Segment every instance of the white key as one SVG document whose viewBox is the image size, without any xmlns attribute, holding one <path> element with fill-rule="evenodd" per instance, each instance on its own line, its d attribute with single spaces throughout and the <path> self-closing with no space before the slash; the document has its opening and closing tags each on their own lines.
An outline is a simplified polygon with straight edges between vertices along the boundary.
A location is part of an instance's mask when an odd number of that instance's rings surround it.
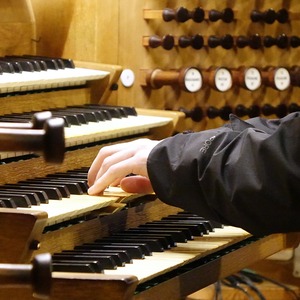
<svg viewBox="0 0 300 300">
<path fill-rule="evenodd" d="M 141 116 L 128 116 L 130 117 L 120 119 L 114 118 L 111 120 L 102 121 L 97 123 L 95 122 L 91 122 L 87 124 L 79 126 L 72 126 L 68 128 L 65 128 L 65 137 L 67 146 L 72 146 L 76 145 L 83 144 L 90 140 L 94 141 L 98 141 L 136 134 L 146 132 L 151 128 L 156 127 L 162 126 L 169 123 L 172 119 L 165 117 Z"/>
<path fill-rule="evenodd" d="M 61 200 L 49 200 L 49 204 L 43 204 L 36 206 L 34 205 L 29 208 L 19 208 L 24 210 L 28 210 L 43 211 L 48 213 L 47 225 L 52 225 L 58 223 L 76 218 L 93 211 L 108 206 L 113 203 L 119 199 L 119 197 L 103 196 L 91 196 L 84 194 L 86 195 L 71 195 L 70 198 L 64 198 Z"/>
<path fill-rule="evenodd" d="M 179 267 L 209 254 L 217 251 L 234 242 L 237 242 L 250 236 L 250 234 L 242 229 L 225 225 L 224 229 L 216 228 L 214 232 L 209 233 L 209 235 L 202 237 L 195 237 L 195 239 L 186 243 L 177 243 L 177 246 L 163 252 L 153 252 L 151 256 L 146 256 L 143 260 L 134 259 L 132 264 L 126 264 L 125 267 L 119 267 L 115 270 L 105 270 L 104 273 L 110 275 L 135 275 L 139 279 L 139 283 L 149 280 L 159 275 L 173 270 Z"/>
<path fill-rule="evenodd" d="M 67 69 L 52 70 L 50 69 L 46 71 L 34 72 L 10 73 L 4 73 L 0 75 L 0 93 L 5 93 L 43 89 L 62 87 L 71 86 L 81 85 L 86 83 L 86 81 L 100 79 L 110 74 L 108 72 L 97 70 L 81 68 L 65 68 Z"/>
</svg>

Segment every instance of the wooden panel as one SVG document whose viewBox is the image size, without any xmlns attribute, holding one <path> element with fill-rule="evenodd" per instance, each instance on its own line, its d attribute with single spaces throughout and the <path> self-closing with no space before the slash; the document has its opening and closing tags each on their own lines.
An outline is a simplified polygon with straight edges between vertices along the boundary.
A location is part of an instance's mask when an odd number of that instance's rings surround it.
<svg viewBox="0 0 300 300">
<path fill-rule="evenodd" d="M 22 263 L 27 262 L 30 260 L 33 250 L 37 249 L 46 222 L 47 214 L 43 212 L 37 212 L 33 211 L 29 213 L 16 210 L 17 209 L 9 209 L 0 209 L 1 215 L 0 221 L 1 235 L 0 245 L 1 263 Z"/>
<path fill-rule="evenodd" d="M 155 35 L 162 37 L 168 33 L 176 38 L 183 35 L 191 36 L 197 34 L 203 35 L 205 40 L 212 35 L 222 36 L 229 33 L 235 38 L 241 35 L 249 36 L 255 34 L 276 37 L 284 32 L 287 36 L 299 35 L 299 2 L 295 0 L 284 2 L 272 0 L 262 2 L 237 0 L 228 2 L 187 0 L 159 1 L 154 0 L 146 1 L 136 0 L 108 1 L 60 1 L 56 0 L 46 4 L 37 0 L 33 0 L 33 5 L 37 20 L 39 41 L 38 50 L 41 54 L 61 55 L 73 57 L 77 59 L 95 61 L 106 63 L 119 64 L 133 71 L 136 79 L 132 87 L 126 88 L 120 82 L 117 101 L 121 105 L 132 105 L 139 107 L 179 110 L 180 106 L 190 110 L 196 106 L 201 106 L 205 112 L 210 105 L 219 108 L 225 105 L 231 105 L 233 109 L 240 103 L 248 107 L 253 104 L 261 105 L 268 103 L 276 106 L 281 103 L 298 102 L 299 94 L 299 88 L 295 87 L 284 91 L 280 91 L 264 86 L 253 92 L 237 87 L 225 92 L 219 92 L 206 85 L 201 91 L 192 94 L 184 91 L 177 86 L 173 87 L 165 86 L 158 90 L 141 87 L 140 82 L 144 80 L 141 70 L 152 70 L 158 68 L 163 70 L 176 69 L 183 67 L 194 66 L 205 70 L 211 66 L 233 68 L 241 66 L 254 66 L 260 68 L 268 66 L 280 66 L 291 67 L 299 62 L 299 51 L 295 48 L 280 49 L 276 46 L 255 50 L 248 47 L 225 50 L 221 47 L 213 48 L 205 47 L 199 50 L 188 47 L 184 49 L 177 46 L 170 50 L 166 50 L 161 47 L 154 49 L 143 45 L 143 38 Z M 221 21 L 214 22 L 206 20 L 200 23 L 196 23 L 190 20 L 184 23 L 174 21 L 166 22 L 162 21 L 161 13 L 164 8 L 171 8 L 176 9 L 182 6 L 191 11 L 197 7 L 202 7 L 207 15 L 213 9 L 220 11 L 227 7 L 232 8 L 236 18 L 234 22 L 228 23 Z M 290 15 L 290 22 L 282 24 L 276 21 L 272 25 L 261 22 L 255 23 L 250 20 L 250 12 L 255 9 L 264 11 L 270 8 L 276 11 L 282 8 L 286 8 Z M 225 122 L 221 118 L 211 119 L 205 118 L 199 123 L 187 120 L 183 129 L 203 129 L 218 126 Z M 145 19 L 143 13 L 144 9 L 156 11 L 156 19 Z M 112 97 L 111 101 L 116 102 L 116 98 Z M 53 35 L 53 27 L 55 31 L 55 39 Z"/>
<path fill-rule="evenodd" d="M 54 273 L 53 276 L 51 291 L 51 295 L 49 299 L 54 300 L 64 300 L 68 299 L 77 300 L 104 300 L 108 299 L 113 300 L 131 300 L 137 283 L 136 277 L 132 276 L 109 276 L 101 274 L 90 274 Z M 37 298 L 32 296 L 32 290 L 28 288 L 27 289 L 23 288 L 14 289 L 10 288 L 0 289 L 0 299 L 12 299 L 33 300 Z"/>
<path fill-rule="evenodd" d="M 26 53 L 31 54 L 35 54 L 35 42 L 36 38 L 35 33 L 35 20 L 31 5 L 31 0 L 12 0 L 10 1 L 2 1 L 0 4 L 0 33 L 1 37 L 0 52 L 0 56 L 7 55 L 22 54 Z"/>
<path fill-rule="evenodd" d="M 114 66 L 118 64 L 118 57 L 117 55 L 119 42 L 118 11 L 118 0 L 104 1 L 91 0 L 87 1 L 81 0 L 57 0 L 44 2 L 39 0 L 32 0 L 32 6 L 36 18 L 37 28 L 37 53 L 40 55 L 71 58 L 78 61 L 93 62 L 103 63 L 112 65 L 111 71 Z M 110 96 L 110 104 L 117 104 L 117 97 L 116 93 L 105 93 L 102 102 Z M 118 79 L 120 73 L 117 73 L 118 77 L 113 79 L 112 84 Z M 107 70 L 108 65 L 105 66 L 103 70 Z M 110 89 L 111 85 L 106 87 Z M 99 98 L 98 100 L 93 102 L 99 102 Z"/>
<path fill-rule="evenodd" d="M 225 2 L 215 1 L 137 1 L 120 1 L 120 30 L 119 59 L 120 64 L 133 70 L 137 78 L 133 87 L 127 89 L 120 84 L 119 93 L 119 103 L 125 103 L 129 102 L 137 106 L 176 110 L 182 107 L 190 109 L 198 105 L 205 109 L 211 105 L 219 108 L 225 105 L 235 106 L 241 104 L 248 106 L 255 104 L 261 105 L 267 103 L 274 105 L 281 103 L 297 102 L 299 97 L 299 88 L 294 88 L 281 92 L 268 87 L 263 87 L 253 92 L 240 88 L 235 88 L 223 93 L 207 87 L 196 93 L 192 94 L 173 87 L 165 86 L 158 90 L 154 90 L 150 88 L 142 88 L 139 83 L 142 79 L 140 73 L 140 69 L 175 69 L 188 66 L 195 66 L 199 68 L 206 69 L 212 66 L 222 66 L 230 68 L 235 68 L 241 66 L 254 66 L 260 68 L 268 65 L 288 67 L 299 63 L 299 50 L 290 48 L 282 49 L 274 47 L 255 50 L 248 47 L 241 49 L 236 48 L 228 50 L 218 47 L 214 49 L 206 47 L 197 51 L 189 47 L 184 49 L 176 47 L 170 50 L 165 50 L 161 48 L 152 49 L 142 45 L 142 36 L 157 35 L 161 37 L 167 34 L 171 34 L 175 36 L 200 34 L 207 38 L 211 35 L 222 36 L 229 33 L 234 36 L 243 35 L 247 36 L 258 33 L 262 36 L 270 35 L 275 36 L 284 33 L 289 36 L 294 35 L 299 35 L 299 19 L 293 19 L 288 24 L 273 23 L 275 24 L 253 23 L 250 19 L 250 12 L 254 9 L 262 11 L 272 8 L 276 11 L 283 7 L 289 10 L 291 14 L 299 11 L 299 1 L 284 2 L 278 1 L 229 1 Z M 207 11 L 215 9 L 220 11 L 227 7 L 231 7 L 235 13 L 236 19 L 233 23 L 215 22 L 205 21 L 201 23 L 196 23 L 190 20 L 184 23 L 179 23 L 175 21 L 165 22 L 161 19 L 144 20 L 143 15 L 143 10 L 161 10 L 165 8 L 178 8 L 182 6 L 190 10 L 200 6 Z M 186 122 L 186 127 L 192 129 L 204 129 L 221 125 L 224 121 L 219 118 L 211 120 L 206 118 L 199 124 L 190 120 Z"/>
<path fill-rule="evenodd" d="M 78 60 L 99 62 L 113 64 L 117 64 L 118 26 L 118 0 L 105 1 L 91 0 L 87 1 L 81 0 L 57 0 L 45 2 L 38 0 L 31 0 L 36 18 L 37 25 L 37 34 L 39 41 L 37 48 L 38 53 L 46 55 L 64 56 Z"/>
</svg>

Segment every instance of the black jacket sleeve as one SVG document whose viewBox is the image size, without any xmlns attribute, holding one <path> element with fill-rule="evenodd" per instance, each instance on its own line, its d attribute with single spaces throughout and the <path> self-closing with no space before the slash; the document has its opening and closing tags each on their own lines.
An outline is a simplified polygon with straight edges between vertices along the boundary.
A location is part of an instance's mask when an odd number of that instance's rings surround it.
<svg viewBox="0 0 300 300">
<path fill-rule="evenodd" d="M 155 192 L 160 199 L 166 203 L 179 207 L 224 224 L 240 227 L 256 235 L 261 235 L 278 232 L 300 231 L 300 113 L 293 113 L 282 119 L 268 120 L 261 118 L 255 118 L 243 121 L 232 115 L 228 124 L 221 128 L 194 133 L 180 134 L 166 139 L 159 143 L 152 151 L 148 159 L 147 166 L 150 179 Z"/>
</svg>

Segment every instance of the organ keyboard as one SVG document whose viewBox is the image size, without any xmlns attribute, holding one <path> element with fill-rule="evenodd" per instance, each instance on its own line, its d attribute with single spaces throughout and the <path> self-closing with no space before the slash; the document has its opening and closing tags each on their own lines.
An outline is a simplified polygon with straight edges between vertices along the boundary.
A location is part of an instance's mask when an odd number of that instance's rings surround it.
<svg viewBox="0 0 300 300">
<path fill-rule="evenodd" d="M 4 57 L 0 58 L 0 93 L 9 93 L 59 88 L 84 85 L 88 81 L 100 79 L 108 75 L 108 72 L 84 68 L 75 67 L 74 63 L 70 60 L 31 56 L 26 56 L 22 57 Z"/>
<path fill-rule="evenodd" d="M 166 125 L 172 121 L 171 117 L 156 116 L 138 115 L 135 109 L 128 107 L 129 112 L 121 115 L 117 108 L 107 106 L 93 105 L 84 105 L 52 110 L 53 116 L 64 118 L 65 122 L 65 141 L 66 147 L 68 147 L 113 139 L 147 133 L 151 128 L 160 127 Z M 31 117 L 31 113 L 25 112 L 27 113 L 11 114 L 0 116 L 0 121 L 7 122 L 28 122 Z M 0 158 L 3 159 L 16 156 L 14 153 L 6 152 L 0 152 Z"/>
<path fill-rule="evenodd" d="M 14 122 L 14 118 L 25 123 L 32 117 L 32 113 L 36 111 L 50 110 L 54 116 L 59 116 L 65 120 L 66 150 L 64 162 L 59 165 L 48 165 L 42 158 L 35 155 L 23 156 L 28 153 L 1 153 L 1 160 L 6 163 L 1 165 L 0 192 L 0 227 L 2 231 L 0 242 L 1 263 L 27 263 L 35 254 L 49 252 L 54 258 L 61 257 L 64 262 L 54 262 L 54 267 L 51 299 L 159 299 L 180 299 L 196 290 L 238 270 L 249 264 L 272 254 L 293 243 L 285 235 L 278 235 L 257 239 L 240 229 L 227 227 L 216 229 L 185 240 L 179 239 L 168 249 L 152 250 L 142 260 L 132 257 L 127 261 L 106 269 L 98 261 L 103 261 L 104 251 L 94 263 L 86 262 L 82 268 L 73 258 L 62 257 L 86 244 L 90 244 L 98 240 L 112 241 L 121 233 L 141 229 L 145 224 L 157 220 L 153 225 L 156 237 L 164 226 L 159 220 L 170 215 L 181 213 L 180 209 L 163 204 L 153 195 L 130 195 L 116 189 L 108 189 L 104 195 L 95 197 L 86 195 L 86 172 L 101 147 L 106 144 L 134 139 L 138 137 L 161 138 L 171 135 L 184 114 L 179 112 L 166 112 L 125 107 L 107 106 L 103 104 L 112 92 L 110 88 L 117 81 L 121 71 L 121 67 L 78 62 L 79 67 L 101 71 L 95 77 L 77 81 L 79 85 L 60 88 L 50 88 L 50 82 L 34 86 L 44 88 L 37 93 L 34 89 L 23 93 L 24 86 L 19 88 L 20 93 L 8 94 L 9 89 L 0 97 L 2 122 Z M 30 291 L 23 289 L 7 289 L 0 289 L 0 299 L 32 299 Z M 126 249 L 133 248 L 132 238 L 126 237 Z M 146 236 L 138 243 L 145 249 Z M 101 273 L 87 273 L 95 268 Z M 66 174 L 78 173 L 67 179 Z M 112 115 L 117 111 L 121 116 Z M 163 230 L 170 233 L 175 230 Z M 258 254 L 255 258 L 252 251 Z"/>
<path fill-rule="evenodd" d="M 216 227 L 212 230 L 206 229 L 200 233 L 196 232 L 195 222 L 191 222 L 192 238 L 186 226 L 174 223 L 168 228 L 164 219 L 170 215 L 174 217 L 185 215 L 180 210 L 162 203 L 158 200 L 145 200 L 143 205 L 138 205 L 104 217 L 87 219 L 83 222 L 74 222 L 72 226 L 62 223 L 59 227 L 49 226 L 42 236 L 40 248 L 37 253 L 49 252 L 53 254 L 52 293 L 52 299 L 66 299 L 69 294 L 74 299 L 181 299 L 188 294 L 217 280 L 235 272 L 254 262 L 259 258 L 268 256 L 287 246 L 291 246 L 296 241 L 280 234 L 261 238 L 255 238 L 239 228 L 229 227 Z M 165 249 L 153 248 L 155 244 L 148 244 L 147 240 L 155 240 L 145 233 L 142 239 L 132 232 L 145 232 L 145 228 L 156 236 L 156 240 L 164 234 L 171 233 L 175 242 Z M 107 256 L 115 257 L 117 252 L 123 253 L 123 264 L 114 259 Z M 21 295 L 16 291 L 5 290 L 4 296 L 15 295 Z M 22 291 L 22 299 L 33 299 L 23 291 Z M 132 242 L 128 236 L 130 232 L 133 236 Z M 125 253 L 129 254 L 128 258 L 124 258 Z M 143 249 L 141 253 L 136 249 Z M 0 296 L 4 293 L 0 289 Z"/>
</svg>

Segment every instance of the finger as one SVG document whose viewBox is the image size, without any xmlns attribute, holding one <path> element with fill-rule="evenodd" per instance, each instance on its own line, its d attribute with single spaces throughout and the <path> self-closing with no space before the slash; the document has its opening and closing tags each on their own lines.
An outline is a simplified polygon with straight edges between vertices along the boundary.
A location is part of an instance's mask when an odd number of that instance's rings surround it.
<svg viewBox="0 0 300 300">
<path fill-rule="evenodd" d="M 116 153 L 123 150 L 127 148 L 128 146 L 124 145 L 127 143 L 120 143 L 122 144 L 117 144 L 110 146 L 108 146 L 101 148 L 93 162 L 89 170 L 88 175 L 88 182 L 89 186 L 93 185 L 96 179 L 100 169 L 103 164 L 104 160 Z"/>
<path fill-rule="evenodd" d="M 127 192 L 131 193 L 148 194 L 153 192 L 153 189 L 150 181 L 148 178 L 140 176 L 129 176 L 131 177 L 126 177 L 121 180 L 120 185 L 123 190 Z"/>
<path fill-rule="evenodd" d="M 127 154 L 122 157 L 121 155 L 114 158 L 116 163 L 121 160 L 128 158 L 138 152 L 139 149 L 144 149 L 149 148 L 148 152 L 160 141 L 155 141 L 147 139 L 139 139 L 129 142 L 127 142 L 104 147 L 100 150 L 96 158 L 92 164 L 88 174 L 88 182 L 89 186 L 93 185 L 96 180 L 106 171 L 109 166 L 105 168 L 101 169 L 105 163 L 110 161 L 110 165 L 114 162 L 107 159 L 112 156 L 113 156 L 119 152 L 128 151 Z M 140 175 L 145 175 L 144 173 Z"/>
<path fill-rule="evenodd" d="M 96 178 L 98 172 L 105 158 L 113 153 L 118 150 L 114 150 L 118 144 L 117 145 L 109 146 L 101 148 L 96 157 L 91 165 L 91 166 L 88 173 L 88 184 L 91 185 L 93 184 Z"/>
<path fill-rule="evenodd" d="M 125 161 L 134 156 L 135 152 L 135 150 L 133 149 L 127 149 L 126 147 L 126 149 L 119 151 L 109 156 L 104 159 L 100 168 L 96 176 L 96 180 L 102 176 L 113 166 L 123 161 Z M 126 176 L 128 174 L 127 172 Z"/>
<path fill-rule="evenodd" d="M 111 183 L 110 186 L 115 186 L 113 187 L 119 186 L 122 179 L 123 178 L 118 178 L 118 179 Z"/>
<path fill-rule="evenodd" d="M 102 193 L 105 188 L 109 186 L 114 182 L 122 178 L 131 173 L 133 173 L 132 171 L 133 167 L 136 163 L 134 159 L 130 158 L 129 158 L 111 166 L 101 177 L 99 177 L 89 189 L 88 192 L 90 195 L 94 195 Z"/>
</svg>

